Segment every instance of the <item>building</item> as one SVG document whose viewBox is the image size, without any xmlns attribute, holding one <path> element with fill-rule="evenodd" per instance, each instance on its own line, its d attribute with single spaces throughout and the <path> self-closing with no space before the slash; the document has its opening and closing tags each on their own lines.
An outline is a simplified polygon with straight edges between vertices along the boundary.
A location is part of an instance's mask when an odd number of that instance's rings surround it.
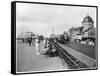
<svg viewBox="0 0 100 76">
<path fill-rule="evenodd" d="M 70 40 L 73 41 L 77 39 L 77 40 L 81 40 L 82 38 L 82 32 L 83 26 L 79 27 L 74 27 L 70 28 L 69 32 Z"/>
<path fill-rule="evenodd" d="M 19 33 L 19 36 L 18 34 L 17 39 L 27 39 L 29 37 L 36 38 L 36 35 L 32 32 L 21 32 L 23 33 Z"/>
<path fill-rule="evenodd" d="M 55 38 L 57 36 L 54 34 L 50 34 L 50 38 Z"/>
<path fill-rule="evenodd" d="M 83 27 L 74 27 L 70 28 L 69 32 L 71 36 L 75 36 L 82 33 L 82 31 Z"/>
<path fill-rule="evenodd" d="M 95 31 L 94 22 L 92 18 L 88 15 L 85 17 L 84 18 L 82 22 L 82 26 L 80 27 L 73 27 L 69 29 L 69 35 L 70 35 L 72 39 L 76 39 L 89 40 L 95 41 L 95 37 L 96 39 L 95 35 Z"/>
<path fill-rule="evenodd" d="M 83 29 L 82 34 L 83 32 L 83 38 L 88 38 L 95 39 L 95 33 L 94 22 L 92 18 L 88 15 L 83 19 L 83 20 L 82 24 L 84 28 Z"/>
<path fill-rule="evenodd" d="M 68 38 L 68 33 L 64 31 L 65 32 L 61 35 L 63 35 L 65 40 Z"/>
<path fill-rule="evenodd" d="M 82 24 L 84 28 L 83 27 L 83 32 L 89 29 L 90 28 L 94 27 L 93 26 L 94 21 L 93 20 L 88 14 L 86 17 L 84 17 Z"/>
</svg>

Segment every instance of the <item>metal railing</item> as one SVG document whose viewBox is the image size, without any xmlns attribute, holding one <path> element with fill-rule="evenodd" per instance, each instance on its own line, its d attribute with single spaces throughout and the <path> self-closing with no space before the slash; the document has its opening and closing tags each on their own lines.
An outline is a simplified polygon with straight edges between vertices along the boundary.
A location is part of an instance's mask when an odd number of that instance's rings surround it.
<svg viewBox="0 0 100 76">
<path fill-rule="evenodd" d="M 79 67 L 77 62 L 75 61 L 78 60 L 73 58 L 65 51 L 64 50 L 64 49 L 55 43 L 56 42 L 51 41 L 55 47 L 58 52 L 60 58 L 62 59 L 67 63 L 68 69 L 79 69 L 81 67 Z"/>
</svg>

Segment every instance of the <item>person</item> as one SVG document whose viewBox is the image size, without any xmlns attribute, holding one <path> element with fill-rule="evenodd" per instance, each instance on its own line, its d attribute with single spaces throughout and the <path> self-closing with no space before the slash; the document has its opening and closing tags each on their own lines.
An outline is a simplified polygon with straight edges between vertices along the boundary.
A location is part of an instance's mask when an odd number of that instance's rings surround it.
<svg viewBox="0 0 100 76">
<path fill-rule="evenodd" d="M 46 40 L 44 39 L 43 43 L 44 41 L 44 48 L 46 48 Z"/>
<path fill-rule="evenodd" d="M 89 45 L 93 45 L 94 47 L 94 43 L 91 39 L 88 43 Z"/>
<path fill-rule="evenodd" d="M 32 40 L 32 45 L 35 46 L 36 40 L 34 37 Z"/>
<path fill-rule="evenodd" d="M 37 55 L 40 55 L 40 47 L 38 41 L 38 40 L 37 38 L 35 42 L 36 50 Z"/>
<path fill-rule="evenodd" d="M 32 42 L 32 37 L 28 37 L 28 42 L 30 47 Z"/>
</svg>

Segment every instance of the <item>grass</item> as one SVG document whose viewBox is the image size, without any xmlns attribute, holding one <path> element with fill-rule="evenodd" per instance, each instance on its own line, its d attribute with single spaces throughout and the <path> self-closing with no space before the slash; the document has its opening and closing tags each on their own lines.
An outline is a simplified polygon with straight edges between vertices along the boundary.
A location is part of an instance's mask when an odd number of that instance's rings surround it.
<svg viewBox="0 0 100 76">
<path fill-rule="evenodd" d="M 95 46 L 92 46 L 78 43 L 72 42 L 70 42 L 66 44 L 67 46 L 71 48 L 84 54 L 94 59 L 96 58 L 96 56 L 95 53 L 96 55 L 95 51 L 96 53 Z"/>
</svg>

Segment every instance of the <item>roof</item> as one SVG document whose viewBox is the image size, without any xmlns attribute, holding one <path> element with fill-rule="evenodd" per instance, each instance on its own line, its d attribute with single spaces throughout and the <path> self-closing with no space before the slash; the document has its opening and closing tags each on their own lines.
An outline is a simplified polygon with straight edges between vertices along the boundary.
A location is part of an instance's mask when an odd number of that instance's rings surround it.
<svg viewBox="0 0 100 76">
<path fill-rule="evenodd" d="M 88 22 L 92 22 L 93 23 L 94 22 L 92 18 L 88 15 L 83 19 L 83 22 L 81 23 Z"/>
</svg>

